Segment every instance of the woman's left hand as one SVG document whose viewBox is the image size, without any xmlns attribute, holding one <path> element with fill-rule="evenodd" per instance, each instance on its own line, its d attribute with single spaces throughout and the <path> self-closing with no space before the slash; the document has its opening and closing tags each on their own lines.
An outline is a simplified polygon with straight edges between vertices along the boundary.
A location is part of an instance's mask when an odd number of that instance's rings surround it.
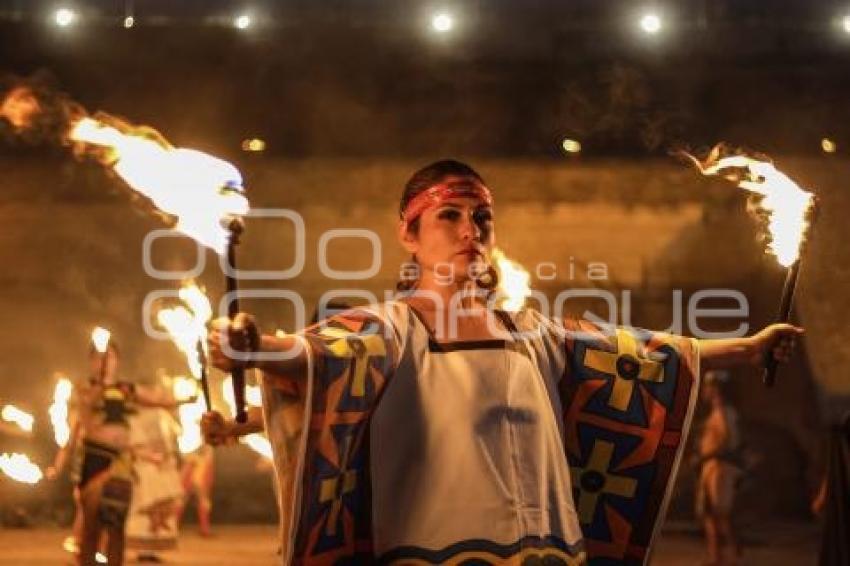
<svg viewBox="0 0 850 566">
<path fill-rule="evenodd" d="M 780 323 L 769 325 L 751 337 L 751 341 L 753 349 L 751 363 L 755 366 L 764 365 L 770 354 L 778 363 L 788 363 L 796 347 L 796 338 L 804 334 L 804 329 L 790 324 Z"/>
</svg>

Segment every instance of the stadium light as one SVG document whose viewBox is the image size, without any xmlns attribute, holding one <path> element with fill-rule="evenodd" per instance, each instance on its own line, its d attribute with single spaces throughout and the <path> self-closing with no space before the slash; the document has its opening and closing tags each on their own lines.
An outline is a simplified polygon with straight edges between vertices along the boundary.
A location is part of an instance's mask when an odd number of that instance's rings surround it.
<svg viewBox="0 0 850 566">
<path fill-rule="evenodd" d="M 77 18 L 77 14 L 72 10 L 68 8 L 63 7 L 58 9 L 54 12 L 54 21 L 57 26 L 62 27 L 67 27 L 71 25 L 75 22 Z"/>
<path fill-rule="evenodd" d="M 454 19 L 449 13 L 441 12 L 436 14 L 432 17 L 431 24 L 433 30 L 438 33 L 445 33 L 451 30 L 454 26 Z"/>
<path fill-rule="evenodd" d="M 642 30 L 646 33 L 652 35 L 656 34 L 660 32 L 663 24 L 660 16 L 652 12 L 648 12 L 642 16 L 639 23 Z"/>
<path fill-rule="evenodd" d="M 252 25 L 252 18 L 246 14 L 242 14 L 235 18 L 233 24 L 237 29 L 244 30 L 248 28 Z"/>
</svg>

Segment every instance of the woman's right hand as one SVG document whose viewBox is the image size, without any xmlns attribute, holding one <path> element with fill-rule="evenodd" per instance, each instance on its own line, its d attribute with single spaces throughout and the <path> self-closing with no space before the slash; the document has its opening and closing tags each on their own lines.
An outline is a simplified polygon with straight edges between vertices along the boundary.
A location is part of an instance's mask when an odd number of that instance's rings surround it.
<svg viewBox="0 0 850 566">
<path fill-rule="evenodd" d="M 201 431 L 205 442 L 213 446 L 217 446 L 225 444 L 233 439 L 233 423 L 228 421 L 217 411 L 205 412 L 200 421 Z"/>
<path fill-rule="evenodd" d="M 249 368 L 253 366 L 250 354 L 259 350 L 260 344 L 260 334 L 254 317 L 245 313 L 238 313 L 232 321 L 226 317 L 215 319 L 211 324 L 211 330 L 208 335 L 208 348 L 210 360 L 213 366 L 227 372 L 231 371 L 236 367 Z"/>
</svg>

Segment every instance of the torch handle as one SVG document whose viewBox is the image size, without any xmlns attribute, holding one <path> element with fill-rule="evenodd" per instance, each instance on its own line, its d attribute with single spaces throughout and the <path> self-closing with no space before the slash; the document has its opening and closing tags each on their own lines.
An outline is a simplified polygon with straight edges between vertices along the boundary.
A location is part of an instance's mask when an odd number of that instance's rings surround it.
<svg viewBox="0 0 850 566">
<path fill-rule="evenodd" d="M 209 383 L 207 369 L 207 362 L 205 353 L 203 347 L 203 343 L 199 340 L 197 344 L 197 350 L 201 368 L 200 375 L 201 386 L 207 412 L 212 412 L 211 404 L 211 400 L 209 388 Z"/>
<path fill-rule="evenodd" d="M 230 268 L 230 274 L 226 276 L 226 289 L 228 294 L 231 298 L 228 305 L 228 316 L 232 321 L 239 312 L 239 305 L 237 293 L 238 289 L 237 281 L 234 273 L 236 269 L 235 247 L 238 242 L 238 233 L 231 231 L 230 237 L 227 248 L 227 254 L 228 264 Z M 245 375 L 244 368 L 240 367 L 234 367 L 231 373 L 236 413 L 235 419 L 239 423 L 245 423 L 247 420 L 247 414 L 245 408 Z"/>
<path fill-rule="evenodd" d="M 800 262 L 798 259 L 789 269 L 786 278 L 783 290 L 777 322 L 781 323 L 785 323 L 789 322 L 800 268 Z M 762 378 L 764 385 L 771 388 L 775 382 L 778 363 L 774 356 L 771 348 L 766 354 L 765 365 Z"/>
</svg>

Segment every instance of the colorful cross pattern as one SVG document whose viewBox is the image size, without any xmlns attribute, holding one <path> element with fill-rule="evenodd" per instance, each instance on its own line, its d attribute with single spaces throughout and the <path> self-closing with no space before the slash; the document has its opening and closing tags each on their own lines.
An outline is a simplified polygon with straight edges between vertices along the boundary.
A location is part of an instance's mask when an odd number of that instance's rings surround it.
<svg viewBox="0 0 850 566">
<path fill-rule="evenodd" d="M 613 377 L 613 385 L 607 405 L 620 411 L 626 411 L 631 403 L 636 381 L 660 383 L 664 381 L 665 374 L 663 365 L 659 362 L 639 357 L 638 352 L 638 343 L 630 331 L 618 327 L 616 331 L 617 353 L 612 353 L 588 348 L 585 354 L 584 365 L 589 368 Z"/>
<path fill-rule="evenodd" d="M 686 426 L 694 407 L 698 350 L 690 339 L 664 334 L 618 328 L 613 341 L 611 329 L 585 321 L 565 321 L 565 328 L 573 333 L 566 343 L 570 366 L 559 387 L 564 407 L 565 445 L 570 466 L 576 509 L 585 539 L 589 566 L 643 566 L 673 481 L 676 462 L 681 454 Z"/>
<path fill-rule="evenodd" d="M 352 358 L 352 366 L 353 378 L 351 382 L 351 396 L 356 397 L 364 397 L 366 392 L 366 379 L 370 358 L 376 356 L 386 356 L 386 350 L 384 340 L 382 336 L 375 334 L 359 335 L 343 328 L 327 327 L 319 331 L 320 335 L 334 340 L 327 345 L 327 352 L 337 358 Z"/>
<path fill-rule="evenodd" d="M 595 442 L 586 466 L 583 468 L 575 466 L 571 467 L 571 476 L 574 488 L 578 488 L 579 496 L 576 503 L 580 522 L 587 525 L 593 521 L 600 498 L 603 494 L 610 494 L 629 498 L 634 496 L 638 483 L 635 479 L 611 473 L 614 444 L 600 440 Z"/>
</svg>

